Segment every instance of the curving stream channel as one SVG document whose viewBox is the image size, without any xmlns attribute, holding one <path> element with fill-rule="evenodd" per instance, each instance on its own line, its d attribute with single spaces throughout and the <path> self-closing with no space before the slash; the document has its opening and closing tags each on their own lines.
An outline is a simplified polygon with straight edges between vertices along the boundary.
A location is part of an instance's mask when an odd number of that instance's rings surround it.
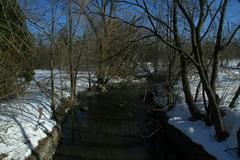
<svg viewBox="0 0 240 160">
<path fill-rule="evenodd" d="M 148 110 L 148 106 L 143 104 L 140 97 L 144 94 L 144 89 L 134 88 L 136 89 L 131 88 L 127 89 L 115 89 L 107 93 L 90 97 L 83 100 L 80 106 L 71 111 L 62 127 L 62 137 L 60 143 L 54 156 L 54 160 L 169 160 L 175 160 L 177 159 L 168 147 L 167 148 L 164 142 L 164 138 L 161 134 L 161 130 L 152 135 L 150 134 L 157 130 L 147 127 L 150 123 L 146 123 L 146 113 Z M 88 106 L 89 110 L 82 112 L 80 108 Z"/>
</svg>

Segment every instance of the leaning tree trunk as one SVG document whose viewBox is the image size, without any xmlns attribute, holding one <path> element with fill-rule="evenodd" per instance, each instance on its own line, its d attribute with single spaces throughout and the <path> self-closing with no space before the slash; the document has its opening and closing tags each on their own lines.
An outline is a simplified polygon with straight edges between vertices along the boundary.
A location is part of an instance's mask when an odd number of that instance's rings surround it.
<svg viewBox="0 0 240 160">
<path fill-rule="evenodd" d="M 229 108 L 234 108 L 237 100 L 239 98 L 240 94 L 240 84 L 232 100 L 229 105 Z"/>
<path fill-rule="evenodd" d="M 219 141 L 221 141 L 225 139 L 228 135 L 229 134 L 225 131 L 221 116 L 218 106 L 217 100 L 216 99 L 216 95 L 212 89 L 210 84 L 208 80 L 207 82 L 206 75 L 205 76 L 204 71 L 200 64 L 198 67 L 198 72 L 203 85 L 204 89 L 206 92 L 209 102 L 210 106 L 208 106 L 211 113 L 212 118 L 213 118 L 216 134 L 217 137 Z"/>
<path fill-rule="evenodd" d="M 217 32 L 215 45 L 213 54 L 213 58 L 212 69 L 211 78 L 210 82 L 212 90 L 215 92 L 216 99 L 219 104 L 220 99 L 216 91 L 216 82 L 218 77 L 219 67 L 220 56 L 221 46 L 223 31 L 225 16 L 227 6 L 228 2 L 228 0 L 224 0 L 223 3 L 221 10 L 220 18 Z"/>
<path fill-rule="evenodd" d="M 210 115 L 214 123 L 216 134 L 217 137 L 219 141 L 221 141 L 225 139 L 228 135 L 229 134 L 225 131 L 221 116 L 218 106 L 218 103 L 216 94 L 215 90 L 212 89 L 210 81 L 208 77 L 208 73 L 204 64 L 202 57 L 201 57 L 203 53 L 202 52 L 201 45 L 196 42 L 199 42 L 200 40 L 200 31 L 195 29 L 196 28 L 192 28 L 192 33 L 191 31 L 192 37 L 192 50 L 193 48 L 194 57 L 198 65 L 196 65 L 201 82 L 203 87 L 206 92 L 208 100 L 210 105 L 208 107 L 211 114 Z"/>
<path fill-rule="evenodd" d="M 200 81 L 197 86 L 195 94 L 194 102 L 197 102 L 198 100 L 201 87 L 201 81 Z"/>
<path fill-rule="evenodd" d="M 200 113 L 195 106 L 193 99 L 189 82 L 187 71 L 187 61 L 185 56 L 180 52 L 179 51 L 181 66 L 181 74 L 183 90 L 185 95 L 185 100 L 188 106 L 190 113 L 191 111 L 192 118 L 190 119 L 195 120 L 200 119 L 201 115 Z M 177 10 L 177 5 L 176 1 L 174 1 L 173 8 L 173 23 L 174 37 L 175 45 L 179 48 L 181 48 L 181 44 L 180 39 L 178 32 L 177 21 L 178 23 Z"/>
<path fill-rule="evenodd" d="M 203 87 L 206 92 L 209 103 L 208 110 L 209 108 L 210 115 L 214 123 L 216 134 L 217 137 L 219 141 L 221 141 L 228 137 L 228 134 L 224 128 L 224 127 L 219 109 L 218 102 L 215 90 L 212 89 L 211 84 L 208 77 L 208 73 L 204 66 L 204 64 L 202 60 L 200 55 L 204 53 L 201 53 L 201 45 L 196 44 L 199 40 L 199 31 L 197 31 L 193 29 L 192 32 L 192 43 L 195 59 L 198 64 L 196 67 L 198 71 L 200 78 Z"/>
<path fill-rule="evenodd" d="M 203 24 L 205 20 L 205 14 L 204 16 L 205 10 L 205 1 L 199 1 L 199 16 L 197 24 L 197 27 L 195 24 L 195 20 L 184 7 L 182 1 L 178 0 L 176 0 L 176 2 L 189 24 L 191 32 L 191 40 L 192 50 L 194 55 L 195 65 L 198 71 L 199 76 L 201 80 L 202 84 L 203 87 L 206 92 L 209 101 L 211 105 L 210 104 L 209 108 L 211 112 L 215 127 L 216 135 L 219 141 L 224 140 L 228 135 L 224 128 L 224 127 L 218 106 L 218 104 L 216 98 L 216 92 L 212 89 L 211 84 L 208 77 L 208 73 L 206 69 L 205 70 L 204 62 L 202 58 L 203 54 L 201 48 L 201 36 Z"/>
<path fill-rule="evenodd" d="M 188 77 L 187 74 L 187 64 L 186 59 L 182 54 L 180 58 L 181 64 L 181 72 L 182 84 L 185 97 L 185 100 L 189 108 L 190 113 L 191 111 L 192 118 L 190 119 L 195 120 L 199 120 L 197 119 L 201 118 L 201 114 L 200 113 L 195 106 L 193 98 L 191 91 L 191 90 Z"/>
</svg>

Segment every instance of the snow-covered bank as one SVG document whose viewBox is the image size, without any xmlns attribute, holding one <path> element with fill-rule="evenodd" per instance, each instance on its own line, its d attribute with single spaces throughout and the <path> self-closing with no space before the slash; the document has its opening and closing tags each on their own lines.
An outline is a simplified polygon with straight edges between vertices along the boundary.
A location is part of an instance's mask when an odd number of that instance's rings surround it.
<svg viewBox="0 0 240 160">
<path fill-rule="evenodd" d="M 46 70 L 36 70 L 34 77 L 36 81 L 32 81 L 26 88 L 25 94 L 9 101 L 0 103 L 0 157 L 6 157 L 3 159 L 17 159 L 21 160 L 26 158 L 31 154 L 31 150 L 37 146 L 38 146 L 38 141 L 46 137 L 49 132 L 51 132 L 56 123 L 55 121 L 51 119 L 52 111 L 51 113 L 50 102 L 50 71 Z M 54 71 L 55 75 L 55 85 L 56 93 L 55 97 L 58 105 L 60 104 L 60 98 L 65 97 L 69 96 L 70 84 L 67 77 L 69 75 L 62 73 L 61 79 L 58 71 Z M 79 74 L 77 82 L 77 91 L 84 91 L 88 87 L 87 74 L 83 72 Z M 61 80 L 63 85 L 61 86 Z"/>
<path fill-rule="evenodd" d="M 230 135 L 226 140 L 222 142 L 218 142 L 214 136 L 215 134 L 214 127 L 210 127 L 206 125 L 203 121 L 189 121 L 190 115 L 188 108 L 184 100 L 184 95 L 182 91 L 182 87 L 180 81 L 176 88 L 179 98 L 176 105 L 173 110 L 167 112 L 167 116 L 171 118 L 167 122 L 182 131 L 186 135 L 194 142 L 201 145 L 207 152 L 215 157 L 220 160 L 233 160 L 240 159 L 237 153 L 238 152 L 237 147 L 238 147 L 237 140 L 236 132 L 240 127 L 240 103 L 238 102 L 235 109 L 226 108 L 238 87 L 240 82 L 240 70 L 222 70 L 219 74 L 219 81 L 218 92 L 221 99 L 220 107 L 222 107 L 226 110 L 226 114 L 223 118 L 225 128 L 227 129 Z M 159 97 L 156 97 L 155 101 L 163 106 L 166 106 L 166 97 L 160 95 L 164 95 L 164 93 L 161 86 L 159 86 L 158 93 Z M 192 93 L 195 93 L 196 88 L 199 81 L 197 77 L 191 76 L 191 83 Z M 204 113 L 203 99 L 199 98 L 197 105 Z"/>
</svg>

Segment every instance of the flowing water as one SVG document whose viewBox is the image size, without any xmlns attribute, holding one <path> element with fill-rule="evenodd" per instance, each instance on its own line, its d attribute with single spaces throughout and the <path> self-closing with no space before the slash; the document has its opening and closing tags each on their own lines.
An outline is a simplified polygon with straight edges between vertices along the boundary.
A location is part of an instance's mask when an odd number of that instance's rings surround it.
<svg viewBox="0 0 240 160">
<path fill-rule="evenodd" d="M 145 121 L 146 112 L 148 111 L 148 106 L 143 104 L 140 97 L 144 94 L 144 90 L 135 88 L 136 89 L 115 89 L 105 94 L 91 97 L 84 99 L 80 106 L 71 111 L 62 127 L 62 138 L 53 159 L 60 160 L 159 160 L 164 159 L 174 160 L 176 159 L 161 142 L 161 137 L 160 132 L 150 136 L 154 131 L 150 131 L 146 128 Z M 88 106 L 89 110 L 82 112 L 80 108 Z"/>
</svg>

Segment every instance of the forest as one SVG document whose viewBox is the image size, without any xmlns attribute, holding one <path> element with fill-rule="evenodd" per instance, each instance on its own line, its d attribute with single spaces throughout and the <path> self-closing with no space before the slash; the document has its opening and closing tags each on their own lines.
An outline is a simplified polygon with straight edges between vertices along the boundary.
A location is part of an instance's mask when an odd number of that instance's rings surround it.
<svg viewBox="0 0 240 160">
<path fill-rule="evenodd" d="M 240 0 L 234 0 L 60 0 L 0 0 L 0 159 L 101 159 L 105 160 L 130 159 L 134 160 L 149 159 L 166 159 L 173 160 L 181 158 L 188 159 L 214 159 L 227 160 L 240 158 L 240 23 Z M 177 133 L 186 137 L 192 144 L 179 140 L 170 142 L 173 131 L 169 126 L 173 127 Z M 46 142 L 48 138 L 55 134 L 56 129 L 58 133 L 56 143 L 52 142 L 52 147 L 44 150 L 40 149 Z M 142 144 L 133 151 L 123 145 L 124 137 L 131 145 Z M 193 148 L 185 152 L 181 150 L 181 145 L 191 148 L 191 145 L 201 146 L 195 153 Z M 143 143 L 168 149 L 160 149 L 153 154 L 151 149 Z M 119 142 L 119 151 L 115 154 L 114 147 L 105 147 Z M 136 141 L 128 137 L 131 135 L 138 137 Z M 149 132 L 148 136 L 141 135 L 145 130 Z M 81 155 L 73 155 L 82 151 Z M 129 134 L 126 139 L 123 134 Z M 71 143 L 78 143 L 69 145 L 71 137 Z M 207 158 L 199 152 L 206 154 Z M 141 155 L 146 150 L 146 155 Z M 98 153 L 103 157 L 97 157 Z"/>
</svg>

